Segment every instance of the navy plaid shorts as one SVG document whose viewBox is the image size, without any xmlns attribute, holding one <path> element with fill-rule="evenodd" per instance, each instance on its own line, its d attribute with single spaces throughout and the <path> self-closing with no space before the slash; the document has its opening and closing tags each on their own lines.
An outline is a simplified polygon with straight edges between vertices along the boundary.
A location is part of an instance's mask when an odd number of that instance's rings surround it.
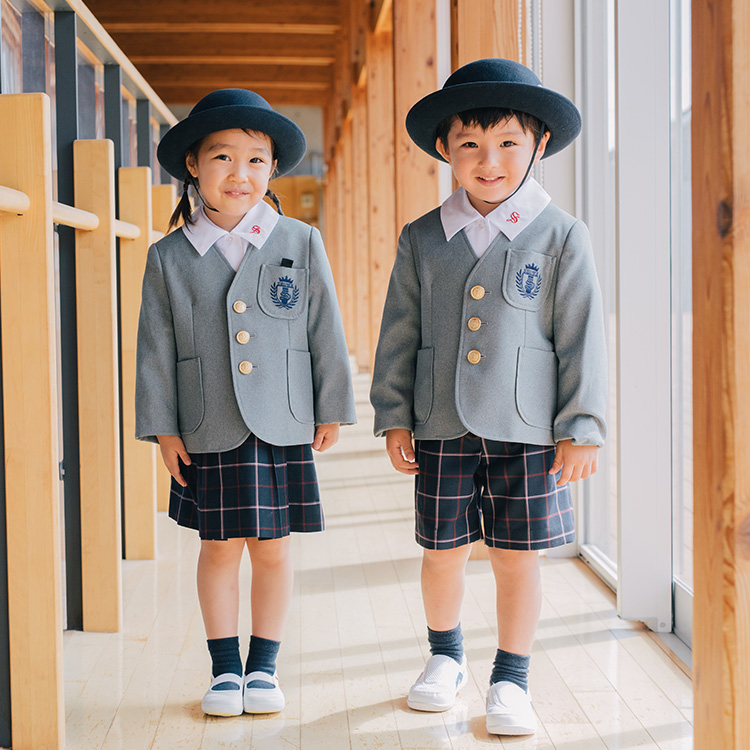
<svg viewBox="0 0 750 750">
<path fill-rule="evenodd" d="M 556 482 L 559 477 L 547 474 L 554 460 L 555 446 L 540 446 L 489 440 L 469 434 L 450 440 L 415 440 L 416 459 L 419 465 L 415 489 L 416 521 L 416 540 L 422 546 L 429 549 L 450 549 L 474 542 L 484 536 L 486 546 L 520 550 L 546 549 L 573 541 L 575 537 L 574 517 L 569 486 L 557 487 Z"/>
<path fill-rule="evenodd" d="M 219 453 L 190 453 L 192 465 L 186 466 L 180 462 L 181 473 L 189 485 L 182 487 L 172 478 L 169 508 L 169 516 L 182 526 L 197 529 L 202 540 L 224 540 L 230 538 L 257 538 L 266 539 L 283 537 L 292 532 L 315 532 L 325 529 L 311 445 L 279 446 L 271 445 L 252 435 L 235 449 Z"/>
</svg>

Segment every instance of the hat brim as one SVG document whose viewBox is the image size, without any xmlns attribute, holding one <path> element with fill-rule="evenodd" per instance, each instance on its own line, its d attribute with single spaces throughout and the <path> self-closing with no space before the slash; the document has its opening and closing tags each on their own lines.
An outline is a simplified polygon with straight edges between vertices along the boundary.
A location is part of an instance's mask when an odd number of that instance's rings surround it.
<svg viewBox="0 0 750 750">
<path fill-rule="evenodd" d="M 575 140 L 581 129 L 581 116 L 575 105 L 566 97 L 552 90 L 528 84 L 507 82 L 477 82 L 449 86 L 434 92 L 417 102 L 408 113 L 406 120 L 406 128 L 413 141 L 423 150 L 435 158 L 445 161 L 436 149 L 437 127 L 442 120 L 457 113 L 478 108 L 495 107 L 514 110 L 532 115 L 544 123 L 550 133 L 543 159 L 557 153 Z"/>
<path fill-rule="evenodd" d="M 270 109 L 244 105 L 217 107 L 191 115 L 174 126 L 162 137 L 157 149 L 157 158 L 165 170 L 182 182 L 187 175 L 185 159 L 188 148 L 205 136 L 218 131 L 239 128 L 257 131 L 265 133 L 274 141 L 277 153 L 277 177 L 292 170 L 303 159 L 306 149 L 306 139 L 300 128 L 288 118 Z"/>
</svg>

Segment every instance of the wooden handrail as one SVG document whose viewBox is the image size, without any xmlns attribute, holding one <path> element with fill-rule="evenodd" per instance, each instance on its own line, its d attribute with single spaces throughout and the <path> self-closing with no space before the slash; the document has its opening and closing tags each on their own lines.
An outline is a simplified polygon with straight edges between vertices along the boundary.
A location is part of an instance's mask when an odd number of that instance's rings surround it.
<svg viewBox="0 0 750 750">
<path fill-rule="evenodd" d="M 0 212 L 12 213 L 22 215 L 28 211 L 30 207 L 30 198 L 26 193 L 4 186 L 0 186 Z"/>
<path fill-rule="evenodd" d="M 117 219 L 114 221 L 115 235 L 120 238 L 132 240 L 139 238 L 141 234 L 140 227 L 134 224 Z"/>
<path fill-rule="evenodd" d="M 93 213 L 57 202 L 53 202 L 52 207 L 52 218 L 55 223 L 87 231 L 92 231 L 98 228 L 99 224 L 99 218 Z"/>
</svg>

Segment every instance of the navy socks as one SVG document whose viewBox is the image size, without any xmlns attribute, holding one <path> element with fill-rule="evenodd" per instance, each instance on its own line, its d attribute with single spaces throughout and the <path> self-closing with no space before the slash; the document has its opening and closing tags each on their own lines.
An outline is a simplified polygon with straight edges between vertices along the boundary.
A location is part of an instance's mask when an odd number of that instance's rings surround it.
<svg viewBox="0 0 750 750">
<path fill-rule="evenodd" d="M 280 646 L 280 642 L 251 635 L 248 655 L 245 667 L 245 673 L 246 675 L 256 671 L 262 672 L 271 676 L 275 675 L 276 669 L 276 660 Z M 252 688 L 265 688 L 272 689 L 273 685 L 267 682 L 259 680 L 255 680 L 247 685 Z"/>
<path fill-rule="evenodd" d="M 234 637 L 215 639 L 208 639 L 207 642 L 212 661 L 212 676 L 215 677 L 221 674 L 228 673 L 232 673 L 242 676 L 242 664 L 239 652 L 239 637 Z M 226 682 L 214 687 L 214 690 L 235 690 L 240 688 L 234 683 Z"/>
<path fill-rule="evenodd" d="M 517 685 L 526 692 L 528 688 L 528 676 L 530 660 L 530 655 L 520 655 L 511 653 L 498 649 L 496 655 L 490 680 L 491 685 L 501 681 L 508 681 Z"/>
<path fill-rule="evenodd" d="M 460 664 L 463 658 L 463 638 L 460 623 L 453 629 L 445 631 L 437 631 L 431 630 L 428 626 L 428 638 L 430 649 L 432 655 L 445 655 L 450 657 Z"/>
</svg>

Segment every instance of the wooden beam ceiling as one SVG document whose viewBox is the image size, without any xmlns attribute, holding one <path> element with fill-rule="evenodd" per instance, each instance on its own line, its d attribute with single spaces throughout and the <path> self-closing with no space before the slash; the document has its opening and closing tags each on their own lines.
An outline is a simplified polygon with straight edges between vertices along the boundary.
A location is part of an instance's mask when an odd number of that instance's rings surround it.
<svg viewBox="0 0 750 750">
<path fill-rule="evenodd" d="M 199 0 L 87 0 L 88 7 L 165 103 L 173 105 L 191 105 L 211 90 L 230 87 L 252 88 L 273 104 L 326 105 L 332 94 L 337 47 L 342 30 L 342 6 L 350 0 L 221 0 L 213 3 Z"/>
</svg>

